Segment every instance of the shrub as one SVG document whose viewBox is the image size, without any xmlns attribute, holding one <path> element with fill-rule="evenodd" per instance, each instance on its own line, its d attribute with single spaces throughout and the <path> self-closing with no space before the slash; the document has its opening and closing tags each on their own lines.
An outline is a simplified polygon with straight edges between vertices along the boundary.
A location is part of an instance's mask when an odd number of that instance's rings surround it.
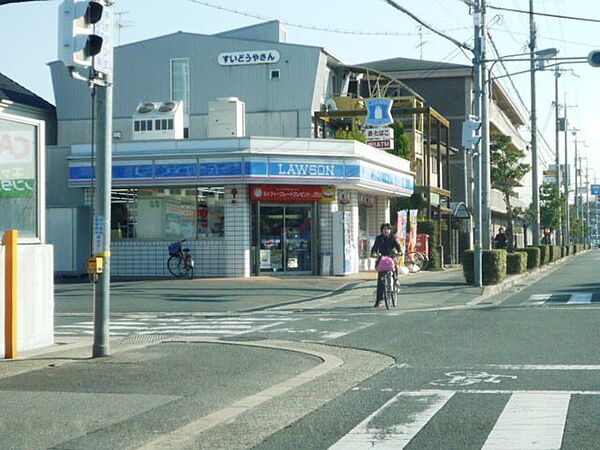
<svg viewBox="0 0 600 450">
<path fill-rule="evenodd" d="M 562 257 L 561 254 L 561 249 L 559 246 L 555 245 L 551 245 L 550 247 L 549 245 L 550 256 L 549 258 L 550 262 L 556 261 Z"/>
<path fill-rule="evenodd" d="M 441 270 L 442 267 L 441 256 L 439 249 L 440 244 L 438 237 L 438 225 L 437 221 L 431 220 L 419 220 L 417 227 L 419 234 L 425 234 L 429 235 L 429 262 L 426 270 Z"/>
<path fill-rule="evenodd" d="M 519 274 L 525 272 L 527 269 L 527 262 L 528 256 L 526 252 L 515 252 L 513 253 L 508 253 L 506 261 L 507 270 L 507 274 Z"/>
<path fill-rule="evenodd" d="M 540 249 L 540 265 L 543 265 L 548 264 L 550 255 L 549 245 L 538 245 L 540 246 L 536 246 Z"/>
<path fill-rule="evenodd" d="M 571 254 L 575 255 L 578 251 L 577 246 L 576 244 L 572 244 L 571 247 Z"/>
<path fill-rule="evenodd" d="M 482 250 L 482 281 L 483 285 L 490 285 L 497 284 L 505 279 L 507 271 L 507 251 L 502 249 L 503 250 Z M 463 272 L 467 283 L 472 284 L 474 280 L 474 251 L 470 250 L 464 251 L 463 260 Z"/>
<path fill-rule="evenodd" d="M 525 248 L 520 248 L 515 250 L 518 252 L 526 252 L 528 257 L 527 258 L 527 269 L 530 270 L 540 266 L 540 249 L 537 247 L 529 247 Z"/>
<path fill-rule="evenodd" d="M 567 251 L 565 246 L 561 246 L 560 249 L 560 253 L 562 259 L 564 257 L 567 256 Z"/>
</svg>

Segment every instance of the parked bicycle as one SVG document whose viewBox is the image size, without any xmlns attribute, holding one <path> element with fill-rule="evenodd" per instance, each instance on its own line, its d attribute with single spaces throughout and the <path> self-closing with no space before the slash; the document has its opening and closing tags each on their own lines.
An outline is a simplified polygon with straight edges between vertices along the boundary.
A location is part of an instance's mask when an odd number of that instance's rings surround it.
<svg viewBox="0 0 600 450">
<path fill-rule="evenodd" d="M 189 279 L 193 278 L 194 262 L 190 252 L 189 248 L 182 248 L 182 244 L 187 240 L 183 239 L 169 245 L 168 250 L 170 255 L 167 261 L 167 267 L 169 271 L 174 277 L 181 278 L 185 277 Z"/>
<path fill-rule="evenodd" d="M 377 272 L 382 273 L 383 271 L 384 283 L 383 299 L 387 310 L 397 306 L 398 299 L 400 292 L 400 286 L 396 269 L 396 262 L 395 258 L 387 256 L 382 256 L 377 267 Z"/>
<path fill-rule="evenodd" d="M 429 260 L 428 256 L 424 253 L 420 252 L 410 252 L 405 255 L 404 260 L 404 266 L 408 269 L 410 273 L 414 273 L 421 270 L 425 270 L 428 264 Z"/>
</svg>

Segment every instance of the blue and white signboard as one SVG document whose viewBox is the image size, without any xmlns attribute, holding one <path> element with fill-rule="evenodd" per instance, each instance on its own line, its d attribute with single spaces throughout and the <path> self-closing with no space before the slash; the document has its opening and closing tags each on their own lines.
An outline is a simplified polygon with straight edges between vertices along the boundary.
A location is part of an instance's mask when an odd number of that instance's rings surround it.
<svg viewBox="0 0 600 450">
<path fill-rule="evenodd" d="M 591 194 L 593 195 L 600 196 L 600 185 L 596 184 L 592 184 L 591 187 Z"/>
<path fill-rule="evenodd" d="M 393 123 L 391 112 L 393 100 L 392 99 L 384 98 L 371 98 L 366 100 L 367 115 L 365 121 L 365 125 L 377 127 L 388 125 Z"/>
</svg>

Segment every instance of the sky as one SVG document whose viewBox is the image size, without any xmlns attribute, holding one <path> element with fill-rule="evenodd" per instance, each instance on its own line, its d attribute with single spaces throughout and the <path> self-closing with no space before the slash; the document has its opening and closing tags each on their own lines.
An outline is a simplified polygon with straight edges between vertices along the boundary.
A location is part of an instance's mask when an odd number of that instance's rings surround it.
<svg viewBox="0 0 600 450">
<path fill-rule="evenodd" d="M 115 9 L 122 25 L 115 33 L 115 43 L 125 44 L 178 31 L 210 34 L 276 19 L 288 24 L 288 42 L 323 47 L 346 63 L 351 64 L 396 57 L 417 58 L 469 65 L 471 58 L 468 52 L 461 52 L 455 44 L 422 28 L 415 20 L 395 9 L 382 0 L 305 0 L 301 1 L 259 0 L 115 0 Z M 48 63 L 57 59 L 57 13 L 60 1 L 50 0 L 0 6 L 0 72 L 47 100 L 54 100 Z M 566 94 L 569 125 L 578 129 L 577 136 L 569 135 L 569 150 L 572 158 L 574 139 L 590 167 L 590 183 L 596 175 L 600 183 L 600 154 L 597 143 L 600 139 L 600 125 L 598 110 L 600 103 L 600 68 L 593 68 L 586 64 L 561 65 L 566 70 L 559 79 L 559 103 L 563 103 Z M 600 49 L 600 22 L 592 22 L 537 16 L 538 49 L 557 47 L 560 57 L 585 57 L 591 50 Z M 472 44 L 473 20 L 468 7 L 462 0 L 395 0 L 402 6 L 436 29 L 461 42 Z M 501 56 L 527 52 L 529 33 L 528 15 L 494 9 L 490 7 L 529 10 L 529 0 L 487 0 L 489 7 L 487 16 L 491 34 Z M 539 142 L 540 168 L 554 161 L 554 76 L 552 71 L 537 72 L 536 82 L 538 127 L 549 145 Z M 600 2 L 589 0 L 534 0 L 535 12 L 600 20 Z M 530 107 L 530 83 L 529 74 L 511 76 L 516 86 L 517 94 L 504 77 L 503 84 L 528 119 Z M 529 69 L 529 62 L 506 62 L 506 67 L 511 74 Z M 504 74 L 500 64 L 494 64 L 495 76 Z M 564 150 L 561 143 L 561 162 L 564 162 Z M 523 126 L 522 133 L 528 136 L 529 130 Z"/>
</svg>

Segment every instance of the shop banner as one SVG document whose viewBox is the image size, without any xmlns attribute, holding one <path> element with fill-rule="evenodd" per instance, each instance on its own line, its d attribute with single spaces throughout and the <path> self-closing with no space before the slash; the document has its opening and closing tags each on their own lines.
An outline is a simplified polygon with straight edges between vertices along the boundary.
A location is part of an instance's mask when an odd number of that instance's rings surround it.
<svg viewBox="0 0 600 450">
<path fill-rule="evenodd" d="M 400 245 L 404 253 L 406 239 L 406 231 L 408 211 L 406 210 L 402 210 L 397 212 L 397 226 L 396 239 Z"/>
<path fill-rule="evenodd" d="M 251 185 L 250 194 L 251 201 L 272 202 L 302 202 L 325 201 L 336 201 L 336 190 L 335 186 L 305 185 L 264 185 Z"/>
<path fill-rule="evenodd" d="M 408 250 L 407 248 L 408 253 L 416 251 L 417 235 L 417 218 L 418 210 L 414 209 L 409 211 L 410 224 L 409 227 Z"/>
<path fill-rule="evenodd" d="M 7 121 L 0 122 L 0 198 L 33 197 L 35 189 L 35 177 L 36 163 L 35 159 L 36 139 L 36 130 L 34 126 L 19 124 L 13 124 Z"/>
</svg>

